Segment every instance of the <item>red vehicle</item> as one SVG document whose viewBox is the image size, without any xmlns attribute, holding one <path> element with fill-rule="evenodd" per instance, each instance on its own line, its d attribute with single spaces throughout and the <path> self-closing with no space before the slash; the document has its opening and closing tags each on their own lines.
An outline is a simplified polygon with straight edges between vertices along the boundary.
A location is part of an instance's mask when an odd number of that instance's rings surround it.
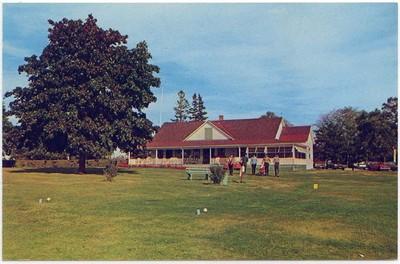
<svg viewBox="0 0 400 264">
<path fill-rule="evenodd" d="M 383 162 L 369 162 L 367 166 L 368 168 L 368 170 L 373 171 L 390 171 L 391 169 L 391 167 Z"/>
<path fill-rule="evenodd" d="M 393 162 L 386 162 L 385 165 L 389 166 L 392 171 L 397 171 L 397 164 Z"/>
<path fill-rule="evenodd" d="M 119 168 L 129 168 L 129 165 L 127 160 L 123 160 L 125 161 L 118 161 L 117 166 Z"/>
</svg>

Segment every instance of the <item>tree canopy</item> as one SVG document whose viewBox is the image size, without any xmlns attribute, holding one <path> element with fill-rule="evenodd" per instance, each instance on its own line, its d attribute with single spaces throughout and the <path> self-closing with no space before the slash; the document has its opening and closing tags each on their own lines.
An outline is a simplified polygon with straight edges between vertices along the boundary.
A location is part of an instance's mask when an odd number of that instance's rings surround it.
<svg viewBox="0 0 400 264">
<path fill-rule="evenodd" d="M 24 59 L 26 63 L 18 68 L 19 73 L 26 73 L 29 84 L 25 87 L 18 87 L 5 95 L 14 97 L 14 101 L 10 103 L 9 115 L 14 115 L 18 120 L 17 148 L 28 154 L 37 150 L 54 153 L 66 153 L 80 157 L 80 172 L 85 172 L 85 160 L 87 156 L 100 157 L 110 153 L 118 147 L 124 151 L 138 151 L 150 139 L 154 129 L 143 110 L 156 100 L 151 88 L 160 86 L 160 79 L 153 74 L 160 72 L 158 67 L 149 63 L 152 58 L 145 41 L 139 43 L 132 50 L 127 47 L 127 37 L 116 30 L 100 28 L 93 16 L 89 15 L 85 21 L 65 18 L 58 22 L 49 20 L 49 42 L 40 56 L 33 55 Z"/>
<path fill-rule="evenodd" d="M 385 161 L 393 159 L 393 148 L 397 148 L 397 140 L 398 136 L 397 125 L 397 97 L 391 97 L 383 104 L 381 109 L 376 109 L 370 112 L 364 111 L 358 111 L 350 107 L 339 109 L 321 117 L 317 124 L 316 134 L 315 151 L 314 156 L 318 159 L 350 164 L 361 160 L 374 161 Z"/>
<path fill-rule="evenodd" d="M 268 111 L 264 114 L 260 116 L 262 117 L 260 118 L 275 118 L 280 117 L 282 116 L 278 116 L 277 114 L 274 113 L 276 112 Z M 284 122 L 286 126 L 292 126 L 294 125 L 287 120 L 288 119 L 283 118 L 283 122 Z"/>
<path fill-rule="evenodd" d="M 201 121 L 203 121 L 207 119 L 207 114 L 203 99 L 202 98 L 200 94 L 197 95 L 196 92 L 192 97 L 192 104 L 190 108 L 189 109 L 189 114 L 190 120 Z"/>
<path fill-rule="evenodd" d="M 355 145 L 357 133 L 357 119 L 359 115 L 358 111 L 350 107 L 344 108 L 333 111 L 326 115 L 322 116 L 317 124 L 316 139 L 316 156 L 324 160 L 329 159 L 338 162 L 348 164 L 354 161 L 355 157 Z"/>
</svg>

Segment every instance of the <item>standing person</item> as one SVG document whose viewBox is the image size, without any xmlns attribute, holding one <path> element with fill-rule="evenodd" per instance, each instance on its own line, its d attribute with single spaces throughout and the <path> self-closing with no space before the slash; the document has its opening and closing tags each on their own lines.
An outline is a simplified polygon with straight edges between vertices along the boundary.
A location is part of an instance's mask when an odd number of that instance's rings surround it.
<svg viewBox="0 0 400 264">
<path fill-rule="evenodd" d="M 248 159 L 248 155 L 246 153 L 244 157 L 243 156 L 244 166 L 244 172 L 246 173 Z"/>
<path fill-rule="evenodd" d="M 257 163 L 257 160 L 256 155 L 252 155 L 254 156 L 251 158 L 252 174 L 253 175 L 255 175 Z"/>
<path fill-rule="evenodd" d="M 277 156 L 276 154 L 273 160 L 274 164 L 274 168 L 275 176 L 278 177 L 279 177 L 279 162 L 280 162 L 278 154 Z"/>
<path fill-rule="evenodd" d="M 233 155 L 230 155 L 227 161 L 229 171 L 229 175 L 232 176 L 233 176 L 233 161 L 234 163 Z"/>
<path fill-rule="evenodd" d="M 268 176 L 269 174 L 269 165 L 271 161 L 270 160 L 267 154 L 266 153 L 263 159 L 264 172 L 264 176 Z"/>
<path fill-rule="evenodd" d="M 243 156 L 240 161 L 240 183 L 244 182 L 243 181 L 243 177 L 245 172 L 245 156 Z"/>
</svg>

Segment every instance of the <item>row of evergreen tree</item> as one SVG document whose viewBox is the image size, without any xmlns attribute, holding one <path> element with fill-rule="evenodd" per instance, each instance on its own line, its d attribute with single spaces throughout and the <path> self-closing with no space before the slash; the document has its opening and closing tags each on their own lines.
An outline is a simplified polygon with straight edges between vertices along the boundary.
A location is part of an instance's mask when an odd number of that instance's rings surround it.
<svg viewBox="0 0 400 264">
<path fill-rule="evenodd" d="M 202 98 L 200 94 L 194 93 L 192 97 L 192 102 L 190 106 L 188 101 L 185 97 L 185 94 L 182 90 L 178 92 L 178 98 L 176 107 L 174 107 L 175 114 L 175 118 L 170 120 L 174 122 L 195 121 L 203 121 L 207 119 L 207 114 L 205 106 Z"/>
</svg>

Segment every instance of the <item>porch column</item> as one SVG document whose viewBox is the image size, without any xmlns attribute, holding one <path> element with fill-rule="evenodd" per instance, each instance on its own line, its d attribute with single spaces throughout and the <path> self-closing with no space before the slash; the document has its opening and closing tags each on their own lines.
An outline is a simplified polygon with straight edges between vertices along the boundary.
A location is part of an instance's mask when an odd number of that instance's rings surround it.
<svg viewBox="0 0 400 264">
<path fill-rule="evenodd" d="M 212 150 L 210 146 L 209 150 L 209 154 L 210 156 L 209 160 L 209 164 L 211 164 L 212 154 Z"/>
<path fill-rule="evenodd" d="M 239 152 L 238 150 L 239 157 L 240 159 L 241 155 L 241 148 L 240 147 L 238 148 Z"/>
<path fill-rule="evenodd" d="M 295 164 L 294 166 L 295 160 L 295 148 L 293 144 L 292 147 L 292 169 L 294 172 L 295 168 Z"/>
<path fill-rule="evenodd" d="M 248 154 L 249 152 L 248 153 L 249 148 L 247 146 L 246 148 L 246 156 L 249 157 L 248 155 L 250 154 Z"/>
<path fill-rule="evenodd" d="M 181 151 L 182 155 L 181 153 L 182 157 L 182 166 L 184 163 L 184 150 L 182 147 Z"/>
<path fill-rule="evenodd" d="M 157 166 L 158 162 L 158 149 L 156 149 L 155 152 L 155 163 Z"/>
</svg>

